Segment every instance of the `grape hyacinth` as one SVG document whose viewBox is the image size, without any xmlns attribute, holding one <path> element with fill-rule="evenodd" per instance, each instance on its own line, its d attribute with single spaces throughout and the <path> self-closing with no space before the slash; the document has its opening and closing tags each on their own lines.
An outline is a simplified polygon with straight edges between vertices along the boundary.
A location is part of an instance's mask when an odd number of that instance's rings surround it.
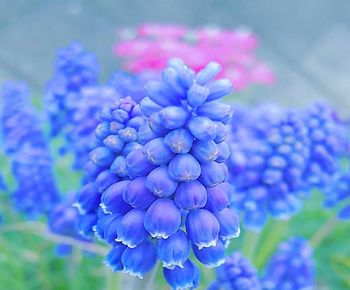
<svg viewBox="0 0 350 290">
<path fill-rule="evenodd" d="M 101 114 L 102 123 L 96 128 L 97 146 L 90 154 L 90 161 L 87 166 L 86 184 L 77 196 L 77 205 L 83 215 L 83 232 L 88 233 L 94 230 L 99 237 L 114 246 L 106 259 L 106 264 L 116 271 L 122 270 L 135 276 L 142 277 L 154 267 L 157 259 L 163 263 L 165 279 L 173 289 L 194 288 L 198 286 L 200 273 L 197 267 L 190 259 L 191 248 L 197 260 L 208 267 L 217 267 L 225 261 L 225 249 L 229 240 L 239 235 L 238 215 L 229 207 L 232 197 L 232 188 L 226 181 L 228 172 L 225 163 L 230 153 L 226 141 L 226 126 L 230 121 L 232 114 L 231 106 L 220 103 L 219 99 L 231 92 L 231 83 L 227 80 L 211 81 L 220 71 L 220 65 L 211 63 L 196 75 L 193 71 L 185 66 L 181 60 L 174 59 L 163 73 L 161 81 L 151 81 L 146 86 L 146 97 L 140 102 L 141 111 L 148 120 L 141 116 L 137 106 L 129 99 L 122 99 L 113 110 L 104 110 Z"/>
<path fill-rule="evenodd" d="M 277 114 L 278 118 L 273 118 L 268 121 L 258 119 L 253 124 L 252 128 L 248 128 L 248 132 L 239 140 L 238 154 L 234 151 L 237 149 L 231 146 L 232 154 L 229 164 L 229 170 L 233 176 L 232 183 L 236 192 L 233 204 L 242 212 L 245 223 L 247 227 L 253 230 L 260 230 L 270 215 L 276 218 L 288 218 L 298 210 L 300 206 L 300 200 L 304 195 L 305 186 L 302 178 L 306 167 L 309 155 L 309 146 L 306 129 L 298 115 L 293 112 L 287 112 L 281 115 Z M 260 115 L 265 118 L 266 116 Z"/>
<path fill-rule="evenodd" d="M 345 125 L 331 108 L 324 104 L 316 104 L 304 113 L 304 123 L 306 124 L 308 136 L 310 140 L 310 160 L 308 164 L 308 167 L 305 173 L 305 177 L 310 185 L 320 187 L 328 184 L 335 173 L 340 170 L 340 158 L 345 154 L 349 152 L 348 134 L 348 130 L 346 130 Z"/>
<path fill-rule="evenodd" d="M 57 56 L 54 75 L 47 85 L 45 97 L 45 105 L 51 126 L 51 133 L 54 137 L 63 130 L 70 121 L 71 108 L 69 106 L 68 97 L 71 99 L 75 98 L 79 100 L 79 93 L 82 87 L 97 85 L 98 73 L 98 66 L 94 55 L 86 52 L 79 43 L 74 43 L 59 51 Z"/>
<path fill-rule="evenodd" d="M 245 29 L 226 30 L 215 27 L 207 27 L 192 29 L 183 26 L 158 24 L 146 24 L 139 27 L 135 30 L 128 30 L 124 29 L 119 32 L 120 39 L 116 44 L 114 48 L 116 54 L 125 59 L 125 68 L 134 73 L 163 70 L 170 58 L 177 57 L 182 59 L 186 64 L 197 72 L 204 68 L 209 61 L 217 61 L 223 68 L 218 77 L 225 77 L 231 80 L 236 90 L 241 90 L 252 84 L 260 84 L 269 85 L 274 83 L 275 79 L 274 75 L 267 65 L 256 58 L 255 53 L 258 43 L 257 36 L 249 30 Z"/>
<path fill-rule="evenodd" d="M 295 238 L 291 238 L 287 241 L 280 244 L 276 253 L 273 255 L 268 263 L 263 280 L 263 290 L 308 290 L 315 289 L 315 271 L 312 256 L 312 250 L 305 239 L 296 237 Z"/>
<path fill-rule="evenodd" d="M 340 204 L 344 204 L 337 215 L 341 219 L 350 219 L 350 173 L 349 169 L 344 172 L 337 172 L 332 178 L 331 183 L 327 187 L 325 191 L 325 195 L 326 199 L 325 203 L 326 207 L 334 207 Z"/>
<path fill-rule="evenodd" d="M 36 217 L 41 214 L 47 214 L 59 200 L 59 195 L 53 171 L 52 161 L 46 147 L 36 147 L 30 144 L 24 144 L 21 149 L 16 152 L 12 165 L 12 171 L 18 186 L 12 196 L 14 205 L 19 211 L 23 212 L 30 217 Z"/>
<path fill-rule="evenodd" d="M 217 274 L 217 278 L 207 290 L 262 290 L 258 276 L 256 268 L 251 264 L 249 260 L 244 257 L 238 252 L 233 252 L 226 260 L 224 264 L 217 268 L 216 272 Z"/>
<path fill-rule="evenodd" d="M 45 140 L 41 129 L 39 125 L 40 121 L 35 111 L 30 102 L 29 91 L 25 83 L 19 82 L 5 82 L 2 88 L 2 105 L 1 126 L 4 149 L 6 154 L 12 154 L 19 150 L 25 143 L 29 143 L 35 146 L 45 146 Z"/>
</svg>

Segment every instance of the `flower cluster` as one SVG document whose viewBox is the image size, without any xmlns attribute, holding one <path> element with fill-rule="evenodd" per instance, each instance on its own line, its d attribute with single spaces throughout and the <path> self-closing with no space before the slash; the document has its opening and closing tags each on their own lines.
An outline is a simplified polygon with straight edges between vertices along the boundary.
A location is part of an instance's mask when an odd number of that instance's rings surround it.
<svg viewBox="0 0 350 290">
<path fill-rule="evenodd" d="M 239 140 L 238 153 L 242 153 L 243 159 L 236 158 L 238 154 L 234 152 L 238 148 L 232 147 L 232 157 L 229 164 L 233 171 L 234 177 L 231 182 L 237 192 L 234 196 L 234 205 L 243 212 L 245 222 L 247 227 L 258 230 L 264 225 L 270 213 L 274 218 L 286 218 L 298 210 L 304 187 L 303 176 L 309 155 L 309 143 L 306 129 L 299 116 L 292 112 L 287 112 L 283 114 L 275 114 L 273 118 L 266 120 L 266 116 L 262 115 L 256 120 L 250 128 L 243 128 L 242 138 Z"/>
<path fill-rule="evenodd" d="M 206 64 L 213 60 L 217 62 L 224 68 L 219 77 L 226 77 L 230 79 L 234 85 L 235 89 L 240 90 L 254 83 L 265 84 L 273 84 L 275 79 L 273 74 L 269 68 L 262 62 L 257 59 L 254 54 L 258 44 L 257 37 L 250 31 L 245 29 L 227 30 L 211 27 L 207 27 L 195 29 L 190 29 L 185 27 L 173 25 L 142 25 L 135 31 L 122 30 L 120 33 L 121 40 L 115 45 L 115 52 L 118 56 L 128 58 L 125 65 L 128 70 L 137 73 L 144 71 L 158 71 L 164 69 L 170 58 L 177 57 L 183 59 L 186 64 L 191 67 L 197 72 L 204 68 Z"/>
<path fill-rule="evenodd" d="M 312 256 L 312 250 L 305 239 L 301 238 L 292 238 L 287 241 L 280 244 L 278 250 L 271 258 L 267 265 L 263 282 L 263 289 L 268 290 L 289 290 L 291 289 L 296 290 L 315 289 L 315 271 Z"/>
<path fill-rule="evenodd" d="M 45 142 L 42 131 L 39 125 L 39 121 L 36 113 L 30 102 L 28 87 L 24 83 L 18 82 L 6 82 L 2 87 L 2 104 L 1 127 L 5 153 L 12 154 L 19 150 L 22 145 L 26 143 L 32 144 L 35 146 L 44 146 Z"/>
<path fill-rule="evenodd" d="M 207 290 L 262 290 L 258 276 L 256 268 L 251 264 L 249 260 L 244 257 L 238 252 L 234 252 L 228 257 L 226 259 L 225 263 L 217 269 L 217 278 L 215 282 Z"/>
<path fill-rule="evenodd" d="M 59 51 L 56 62 L 54 75 L 47 85 L 45 97 L 45 108 L 47 111 L 51 126 L 51 133 L 54 137 L 61 132 L 69 122 L 71 119 L 71 110 L 69 107 L 68 96 L 70 99 L 79 98 L 79 93 L 82 87 L 96 85 L 98 76 L 98 67 L 94 55 L 86 52 L 79 43 L 74 43 L 66 48 Z"/>
<path fill-rule="evenodd" d="M 59 197 L 55 182 L 51 160 L 44 135 L 37 117 L 37 113 L 31 105 L 27 87 L 21 83 L 6 83 L 3 88 L 3 115 L 2 113 L 4 142 L 6 150 L 13 155 L 12 167 L 12 171 L 17 183 L 17 188 L 12 195 L 15 207 L 30 216 L 36 216 L 42 213 L 47 213 L 58 200 Z"/>
<path fill-rule="evenodd" d="M 332 109 L 324 104 L 316 104 L 304 113 L 304 122 L 307 126 L 309 141 L 310 139 L 310 159 L 308 163 L 308 167 L 305 173 L 305 177 L 310 185 L 320 187 L 329 183 L 333 175 L 340 169 L 339 164 L 339 159 L 345 154 L 349 147 L 348 136 L 345 135 L 348 134 L 343 123 Z"/>
<path fill-rule="evenodd" d="M 232 188 L 226 181 L 228 172 L 225 163 L 230 153 L 226 139 L 226 126 L 230 121 L 232 114 L 231 107 L 218 101 L 231 91 L 231 83 L 227 80 L 211 81 L 220 72 L 220 66 L 213 62 L 197 74 L 185 66 L 182 61 L 173 59 L 163 73 L 161 81 L 151 81 L 146 86 L 146 97 L 141 101 L 140 108 L 147 120 L 141 114 L 138 107 L 128 98 L 116 103 L 116 107 L 102 111 L 100 117 L 102 121 L 96 130 L 96 147 L 90 154 L 90 161 L 87 166 L 86 173 L 87 182 L 77 197 L 77 205 L 83 215 L 82 230 L 85 234 L 94 230 L 100 238 L 113 245 L 113 249 L 106 258 L 106 263 L 114 270 L 122 270 L 136 276 L 141 277 L 153 267 L 157 259 L 162 261 L 164 269 L 164 276 L 173 289 L 194 288 L 199 284 L 199 270 L 190 259 L 191 247 L 195 256 L 200 262 L 209 267 L 216 267 L 223 263 L 225 258 L 225 248 L 229 240 L 239 235 L 239 224 L 237 215 L 229 207 L 232 197 Z"/>
<path fill-rule="evenodd" d="M 350 173 L 348 169 L 346 172 L 339 172 L 333 176 L 332 180 L 325 190 L 325 195 L 326 199 L 325 204 L 328 207 L 333 207 L 338 205 L 342 203 L 345 203 L 338 214 L 339 218 L 344 219 L 350 219 Z"/>
</svg>

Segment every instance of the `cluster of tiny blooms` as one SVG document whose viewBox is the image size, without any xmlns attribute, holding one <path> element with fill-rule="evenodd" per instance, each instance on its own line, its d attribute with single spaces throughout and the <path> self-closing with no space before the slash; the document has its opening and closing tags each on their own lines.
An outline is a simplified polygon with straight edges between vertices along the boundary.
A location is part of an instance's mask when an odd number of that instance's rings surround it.
<svg viewBox="0 0 350 290">
<path fill-rule="evenodd" d="M 3 112 L 2 116 L 3 122 L 3 130 L 4 144 L 8 144 L 7 148 L 8 152 L 12 153 L 12 172 L 17 183 L 17 187 L 12 196 L 15 208 L 25 213 L 29 216 L 33 217 L 43 213 L 47 213 L 58 200 L 59 196 L 56 185 L 52 167 L 52 162 L 43 132 L 40 127 L 40 123 L 37 117 L 37 113 L 31 105 L 27 87 L 21 83 L 6 83 L 3 89 Z M 8 116 L 11 111 L 14 116 Z"/>
<path fill-rule="evenodd" d="M 44 146 L 45 142 L 38 120 L 36 116 L 37 114 L 32 106 L 30 102 L 28 86 L 21 82 L 6 82 L 2 87 L 2 106 L 1 123 L 2 139 L 5 153 L 12 154 L 19 150 L 22 145 L 26 143 L 32 144 L 35 146 Z"/>
<path fill-rule="evenodd" d="M 295 237 L 281 243 L 276 253 L 271 258 L 267 265 L 264 278 L 262 283 L 264 290 L 308 290 L 315 289 L 315 271 L 312 256 L 312 250 L 308 244 L 307 241 L 302 238 Z"/>
<path fill-rule="evenodd" d="M 243 214 L 246 226 L 254 230 L 260 230 L 270 215 L 276 218 L 287 218 L 298 210 L 300 206 L 300 200 L 304 187 L 303 176 L 309 155 L 309 144 L 307 136 L 307 131 L 298 115 L 293 112 L 286 112 L 283 114 L 276 114 L 277 119 L 264 120 L 256 117 L 256 121 L 247 134 L 243 128 L 244 135 L 241 133 L 242 138 L 237 141 L 242 143 L 240 143 L 238 150 L 244 156 L 240 159 L 238 154 L 234 152 L 237 148 L 232 147 L 232 156 L 229 163 L 229 168 L 232 176 L 231 180 L 236 192 L 233 203 Z M 261 114 L 262 117 L 266 119 L 265 115 Z"/>
<path fill-rule="evenodd" d="M 56 234 L 72 237 L 79 240 L 85 240 L 79 233 L 79 215 L 77 209 L 72 206 L 72 197 L 73 196 L 69 195 L 66 201 L 58 203 L 53 207 L 48 216 L 48 224 L 50 231 Z M 68 245 L 64 244 L 60 244 L 56 246 L 56 255 L 63 256 L 71 253 L 72 247 Z"/>
<path fill-rule="evenodd" d="M 225 263 L 216 270 L 217 274 L 217 278 L 215 282 L 207 290 L 262 290 L 258 276 L 256 268 L 251 264 L 249 260 L 244 257 L 238 252 L 233 252 L 228 258 L 227 256 Z"/>
<path fill-rule="evenodd" d="M 141 103 L 141 111 L 150 121 L 141 116 L 137 106 L 131 106 L 131 99 L 121 100 L 117 109 L 101 112 L 101 120 L 105 120 L 96 128 L 96 135 L 100 142 L 90 155 L 91 160 L 87 167 L 87 183 L 77 197 L 77 204 L 82 214 L 82 231 L 88 233 L 94 230 L 99 237 L 113 245 L 113 249 L 106 258 L 106 263 L 115 271 L 121 270 L 140 277 L 152 269 L 158 259 L 162 261 L 164 269 L 164 276 L 173 289 L 194 288 L 199 284 L 199 270 L 189 258 L 191 249 L 198 260 L 210 268 L 224 263 L 225 247 L 230 239 L 239 235 L 238 216 L 228 207 L 232 197 L 232 187 L 226 182 L 227 168 L 224 163 L 230 154 L 228 146 L 225 141 L 226 127 L 232 116 L 231 107 L 217 101 L 231 91 L 231 83 L 226 80 L 211 81 L 220 71 L 220 66 L 213 62 L 197 75 L 178 60 L 173 60 L 163 73 L 162 80 L 149 82 L 146 86 L 146 96 Z"/>
<path fill-rule="evenodd" d="M 350 219 L 350 173 L 349 169 L 344 172 L 338 172 L 334 175 L 330 184 L 326 187 L 325 194 L 326 199 L 325 203 L 326 207 L 332 207 L 337 206 L 340 204 L 345 203 L 341 208 L 338 215 L 340 219 Z"/>
<path fill-rule="evenodd" d="M 339 169 L 340 164 L 339 159 L 345 154 L 349 144 L 348 140 L 347 131 L 344 123 L 331 108 L 324 104 L 317 104 L 304 112 L 304 124 L 306 124 L 310 141 L 310 161 L 308 162 L 308 166 L 305 177 L 310 185 L 320 187 L 329 183 L 332 177 Z"/>
<path fill-rule="evenodd" d="M 121 57 L 126 59 L 125 65 L 126 69 L 136 73 L 147 71 L 159 71 L 164 69 L 170 58 L 175 57 L 181 58 L 187 65 L 191 67 L 197 72 L 204 68 L 207 63 L 213 60 L 219 63 L 224 68 L 218 77 L 225 77 L 230 79 L 237 90 L 241 90 L 252 84 L 274 84 L 275 78 L 268 66 L 256 58 L 255 53 L 258 44 L 257 37 L 251 31 L 244 29 L 228 30 L 212 27 L 207 27 L 195 29 L 174 25 L 165 25 L 147 24 L 141 26 L 136 30 L 125 30 L 120 31 L 120 40 L 116 44 L 114 49 L 116 54 Z"/>
<path fill-rule="evenodd" d="M 45 107 L 51 126 L 51 134 L 55 136 L 60 133 L 71 120 L 71 110 L 69 107 L 68 97 L 72 99 L 74 96 L 79 99 L 79 93 L 82 87 L 96 85 L 98 77 L 98 69 L 97 62 L 94 55 L 86 52 L 79 43 L 74 43 L 69 46 L 59 51 L 56 61 L 54 74 L 50 81 L 48 82 L 45 95 Z"/>
</svg>

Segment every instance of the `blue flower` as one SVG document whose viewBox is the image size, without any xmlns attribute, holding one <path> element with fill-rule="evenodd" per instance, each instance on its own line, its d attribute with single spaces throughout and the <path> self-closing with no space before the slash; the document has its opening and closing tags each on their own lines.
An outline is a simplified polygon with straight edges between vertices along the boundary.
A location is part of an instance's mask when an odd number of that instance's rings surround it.
<svg viewBox="0 0 350 290">
<path fill-rule="evenodd" d="M 96 143 L 90 154 L 90 160 L 86 167 L 86 184 L 76 198 L 82 214 L 88 215 L 93 212 L 97 218 L 95 229 L 98 233 L 99 220 L 103 219 L 104 229 L 107 222 L 114 223 L 119 218 L 114 246 L 124 243 L 127 247 L 120 256 L 120 251 L 112 252 L 108 264 L 112 267 L 115 260 L 115 269 L 120 269 L 123 265 L 123 271 L 141 277 L 154 266 L 156 259 L 162 260 L 165 278 L 173 289 L 192 288 L 197 287 L 199 280 L 199 271 L 190 259 L 192 250 L 200 262 L 211 267 L 217 266 L 223 262 L 228 241 L 239 234 L 238 218 L 230 207 L 232 199 L 232 187 L 226 181 L 228 176 L 226 162 L 230 154 L 226 140 L 226 128 L 232 115 L 231 107 L 218 101 L 231 90 L 231 84 L 224 80 L 213 80 L 217 73 L 218 64 L 211 63 L 196 75 L 179 60 L 172 60 L 159 81 L 147 82 L 145 97 L 138 107 L 130 98 L 122 99 L 114 109 L 104 110 L 100 115 L 101 122 L 95 131 Z M 220 192 L 223 201 L 220 206 L 214 207 L 216 190 Z M 212 205 L 207 207 L 209 191 L 213 192 Z M 109 219 L 100 214 L 101 208 L 105 215 L 115 215 Z M 85 191 L 86 185 L 92 191 Z M 213 110 L 208 109 L 212 104 Z"/>
<path fill-rule="evenodd" d="M 237 156 L 234 151 L 237 147 L 233 148 L 229 168 L 232 183 L 237 193 L 232 195 L 233 203 L 243 214 L 243 219 L 248 227 L 259 231 L 270 215 L 276 218 L 288 218 L 300 208 L 304 193 L 308 191 L 304 177 L 304 173 L 307 167 L 309 159 L 309 142 L 307 130 L 299 115 L 293 112 L 285 112 L 281 114 L 273 114 L 268 122 L 265 115 L 261 122 L 257 119 L 252 125 L 246 126 L 238 136 L 232 135 L 233 142 L 241 142 L 238 147 L 244 155 L 243 162 L 237 166 Z M 253 113 L 252 119 L 256 118 Z"/>
<path fill-rule="evenodd" d="M 340 169 L 340 159 L 346 152 L 349 147 L 348 139 L 347 136 L 348 132 L 343 121 L 339 119 L 335 112 L 331 108 L 324 104 L 316 104 L 304 113 L 304 122 L 307 128 L 307 132 L 310 142 L 310 160 L 307 169 L 305 173 L 305 177 L 311 186 L 323 186 L 330 182 L 332 175 Z"/>
<path fill-rule="evenodd" d="M 239 252 L 233 252 L 228 258 L 227 256 L 225 263 L 217 269 L 217 279 L 213 283 L 207 290 L 217 290 L 221 289 L 230 290 L 259 290 L 263 289 L 258 278 L 257 271 L 250 261 L 242 256 Z"/>
<path fill-rule="evenodd" d="M 348 168 L 345 172 L 341 171 L 338 172 L 332 177 L 331 181 L 325 189 L 324 193 L 326 198 L 325 203 L 326 207 L 333 207 L 338 205 L 345 201 L 345 203 L 339 212 L 338 215 L 340 219 L 350 219 L 350 204 L 349 200 L 350 196 L 350 173 Z"/>
<path fill-rule="evenodd" d="M 312 250 L 305 239 L 301 238 L 292 238 L 287 241 L 280 244 L 277 251 L 271 258 L 266 267 L 263 282 L 263 289 L 274 289 L 282 290 L 293 289 L 297 290 L 306 289 L 315 289 L 315 271 L 312 256 Z"/>
</svg>

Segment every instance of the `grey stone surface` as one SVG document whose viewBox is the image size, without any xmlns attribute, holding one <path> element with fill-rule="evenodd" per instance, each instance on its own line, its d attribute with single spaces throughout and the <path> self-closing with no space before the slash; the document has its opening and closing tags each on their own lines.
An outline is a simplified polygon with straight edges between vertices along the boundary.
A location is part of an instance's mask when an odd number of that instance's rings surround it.
<svg viewBox="0 0 350 290">
<path fill-rule="evenodd" d="M 208 24 L 215 24 L 227 27 L 247 26 L 256 31 L 261 40 L 260 56 L 268 61 L 277 74 L 278 82 L 274 87 L 254 87 L 243 93 L 243 98 L 253 103 L 269 100 L 293 106 L 304 105 L 318 99 L 325 99 L 344 109 L 348 103 L 350 84 L 350 0 L 303 0 L 287 1 L 273 0 L 267 1 L 257 0 L 253 1 L 239 0 L 150 0 L 146 1 L 128 0 L 53 0 L 49 1 L 33 0 L 0 0 L 0 80 L 14 77 L 27 80 L 36 93 L 41 93 L 45 82 L 52 72 L 53 62 L 57 49 L 75 40 L 80 41 L 87 49 L 96 53 L 101 64 L 102 78 L 106 78 L 119 65 L 111 50 L 117 27 L 134 26 L 144 22 L 182 23 L 187 25 L 198 26 Z"/>
</svg>

